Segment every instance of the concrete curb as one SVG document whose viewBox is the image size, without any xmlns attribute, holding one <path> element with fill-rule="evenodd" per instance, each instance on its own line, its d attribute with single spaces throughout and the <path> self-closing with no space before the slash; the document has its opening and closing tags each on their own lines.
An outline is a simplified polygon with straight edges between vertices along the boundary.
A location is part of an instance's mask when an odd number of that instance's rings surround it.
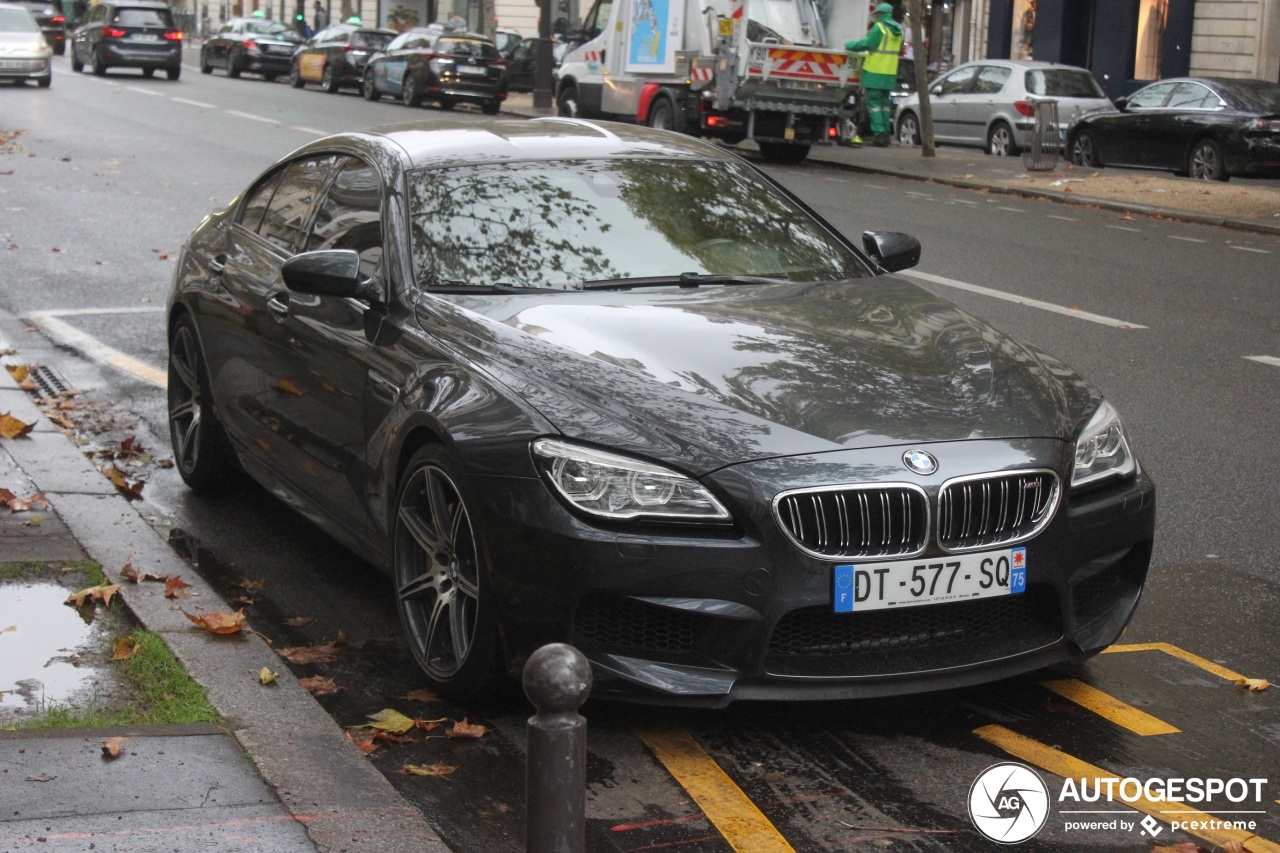
<svg viewBox="0 0 1280 853">
<path fill-rule="evenodd" d="M 140 571 L 180 575 L 191 584 L 191 597 L 178 603 L 164 598 L 162 583 L 122 584 L 121 595 L 132 614 L 147 629 L 160 635 L 206 694 L 266 782 L 319 850 L 447 853 L 448 849 L 425 821 L 347 739 L 344 732 L 297 681 L 271 647 L 259 635 L 214 636 L 193 625 L 179 610 L 225 612 L 233 610 L 218 592 L 191 568 L 141 515 L 139 508 L 117 493 L 70 440 L 58 434 L 27 398 L 20 412 L 24 420 L 35 414 L 39 425 L 28 438 L 6 441 L 6 448 L 46 498 L 90 558 L 98 562 L 113 581 L 120 581 L 119 571 L 128 560 Z M 0 310 L 0 339 L 22 342 L 24 326 L 11 315 Z M 5 406 L 26 396 L 6 370 L 0 370 L 0 398 Z M 264 666 L 280 673 L 275 685 L 260 686 L 255 675 Z M 18 352 L 21 359 L 29 362 L 37 346 Z"/>
</svg>

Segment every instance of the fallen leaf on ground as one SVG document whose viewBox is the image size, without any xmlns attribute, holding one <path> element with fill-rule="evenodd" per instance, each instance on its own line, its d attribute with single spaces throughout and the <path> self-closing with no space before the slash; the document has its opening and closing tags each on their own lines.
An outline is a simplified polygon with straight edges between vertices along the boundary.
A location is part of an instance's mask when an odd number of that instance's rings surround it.
<svg viewBox="0 0 1280 853">
<path fill-rule="evenodd" d="M 280 655 L 292 663 L 302 665 L 332 662 L 336 657 L 338 651 L 336 643 L 329 643 L 321 645 L 292 647 L 279 650 Z"/>
<path fill-rule="evenodd" d="M 393 709 L 384 709 L 380 712 L 367 716 L 372 722 L 360 725 L 355 728 L 363 728 L 394 732 L 400 734 L 407 732 L 415 726 L 415 720 L 404 715 Z"/>
<path fill-rule="evenodd" d="M 485 725 L 471 724 L 465 718 L 464 720 L 455 722 L 448 732 L 448 736 L 452 738 L 473 739 L 478 739 L 484 736 L 486 729 Z"/>
<path fill-rule="evenodd" d="M 49 503 L 42 493 L 38 492 L 27 498 L 20 498 L 7 489 L 0 489 L 0 503 L 4 503 L 14 513 L 27 512 L 33 510 L 49 510 Z"/>
<path fill-rule="evenodd" d="M 26 776 L 26 782 L 39 782 L 41 783 L 51 781 L 57 778 L 57 776 L 44 773 L 42 773 L 36 776 Z"/>
<path fill-rule="evenodd" d="M 442 762 L 438 762 L 433 764 L 425 764 L 421 765 L 407 764 L 403 765 L 402 770 L 406 775 L 423 776 L 440 776 L 449 774 L 456 771 L 457 767 L 448 765 Z"/>
<path fill-rule="evenodd" d="M 258 672 L 258 679 L 261 685 L 269 685 L 273 683 L 278 679 L 279 673 L 270 670 L 269 668 L 264 666 Z"/>
<path fill-rule="evenodd" d="M 26 423 L 12 416 L 7 412 L 5 413 L 0 413 L 0 437 L 7 439 L 12 439 L 24 437 L 30 433 L 34 427 L 34 423 Z"/>
<path fill-rule="evenodd" d="M 403 697 L 408 700 L 427 703 L 440 701 L 440 696 L 433 690 L 426 688 L 420 688 L 410 692 Z"/>
<path fill-rule="evenodd" d="M 1264 679 L 1248 678 L 1241 678 L 1234 681 L 1237 686 L 1246 688 L 1250 691 L 1255 692 L 1260 692 L 1270 688 L 1270 682 Z"/>
<path fill-rule="evenodd" d="M 71 595 L 63 602 L 79 609 L 85 606 L 86 602 L 101 601 L 104 606 L 109 606 L 111 599 L 121 587 L 118 583 L 109 585 L 101 585 L 87 588 Z"/>
<path fill-rule="evenodd" d="M 343 689 L 335 683 L 332 678 L 327 676 L 318 675 L 316 676 L 299 679 L 299 684 L 314 695 L 330 695 Z"/>
<path fill-rule="evenodd" d="M 304 616 L 298 616 L 286 620 L 286 625 L 293 627 L 302 627 L 314 621 L 314 617 Z"/>
<path fill-rule="evenodd" d="M 181 611 L 189 620 L 213 634 L 225 635 L 237 633 L 246 627 L 246 620 L 242 609 L 233 614 L 224 612 L 207 613 L 199 610 L 195 616 L 181 608 Z"/>
<path fill-rule="evenodd" d="M 13 632 L 13 633 L 17 633 L 17 626 L 10 626 L 0 630 L 0 635 Z"/>
<path fill-rule="evenodd" d="M 432 720 L 424 720 L 420 718 L 415 718 L 414 723 L 416 727 L 428 733 L 435 730 L 445 723 L 449 721 L 448 717 Z"/>
<path fill-rule="evenodd" d="M 243 578 L 231 586 L 243 589 L 248 592 L 260 592 L 265 586 L 266 580 L 252 580 L 248 578 Z"/>
<path fill-rule="evenodd" d="M 279 391 L 295 396 L 303 396 L 303 391 L 299 385 L 293 381 L 288 379 L 281 379 L 274 382 L 271 387 Z"/>
<path fill-rule="evenodd" d="M 138 480 L 130 483 L 125 475 L 114 463 L 101 469 L 101 473 L 116 487 L 117 491 L 130 500 L 140 499 L 145 482 Z"/>
<path fill-rule="evenodd" d="M 104 755 L 109 758 L 117 758 L 125 745 L 132 743 L 130 739 L 122 737 L 109 737 L 102 741 L 101 747 Z"/>
<path fill-rule="evenodd" d="M 115 640 L 113 646 L 113 660 L 124 660 L 129 659 L 136 655 L 142 648 L 132 636 L 125 636 Z"/>
<path fill-rule="evenodd" d="M 165 590 L 163 594 L 165 598 L 187 598 L 190 594 L 185 591 L 191 587 L 191 585 L 182 580 L 181 576 L 172 576 L 165 579 Z"/>
<path fill-rule="evenodd" d="M 376 742 L 388 744 L 400 744 L 415 743 L 414 739 L 405 735 L 398 734 L 388 731 L 374 731 L 373 738 Z"/>
<path fill-rule="evenodd" d="M 349 740 L 364 754 L 368 754 L 376 750 L 380 745 L 374 741 L 372 733 L 362 731 L 355 729 L 347 729 L 346 734 Z"/>
<path fill-rule="evenodd" d="M 120 575 L 136 584 L 145 581 L 154 581 L 167 582 L 169 576 L 165 575 L 157 575 L 145 572 L 140 572 L 132 566 L 131 556 L 120 570 Z"/>
<path fill-rule="evenodd" d="M 43 520 L 41 516 L 35 515 L 22 523 L 22 527 L 37 527 L 41 526 Z"/>
<path fill-rule="evenodd" d="M 29 377 L 30 370 L 28 366 L 19 364 L 20 365 L 4 365 L 15 381 L 21 383 Z"/>
</svg>

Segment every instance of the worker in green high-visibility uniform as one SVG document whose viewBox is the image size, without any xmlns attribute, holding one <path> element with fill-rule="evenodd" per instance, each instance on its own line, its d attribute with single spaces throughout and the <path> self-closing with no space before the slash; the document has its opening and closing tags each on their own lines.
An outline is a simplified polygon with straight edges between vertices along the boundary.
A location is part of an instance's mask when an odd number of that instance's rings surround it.
<svg viewBox="0 0 1280 853">
<path fill-rule="evenodd" d="M 861 74 L 861 85 L 873 135 L 873 145 L 887 147 L 891 140 L 891 104 L 889 93 L 896 87 L 898 64 L 903 42 L 903 27 L 892 18 L 893 6 L 883 1 L 873 9 L 876 17 L 866 37 L 846 43 L 845 48 L 848 52 L 866 52 L 867 56 L 863 63 Z"/>
</svg>

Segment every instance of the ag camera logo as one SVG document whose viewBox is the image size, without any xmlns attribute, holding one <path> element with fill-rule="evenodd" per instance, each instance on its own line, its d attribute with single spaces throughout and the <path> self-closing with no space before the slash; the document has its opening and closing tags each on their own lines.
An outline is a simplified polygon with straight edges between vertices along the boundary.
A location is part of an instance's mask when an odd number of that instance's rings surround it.
<svg viewBox="0 0 1280 853">
<path fill-rule="evenodd" d="M 976 778 L 970 790 L 968 804 L 971 819 L 980 833 L 992 841 L 1003 844 L 1014 844 L 1027 840 L 1039 832 L 1047 820 L 1050 800 L 1047 787 L 1041 777 L 1028 766 L 1014 762 L 1002 762 L 986 769 Z"/>
</svg>

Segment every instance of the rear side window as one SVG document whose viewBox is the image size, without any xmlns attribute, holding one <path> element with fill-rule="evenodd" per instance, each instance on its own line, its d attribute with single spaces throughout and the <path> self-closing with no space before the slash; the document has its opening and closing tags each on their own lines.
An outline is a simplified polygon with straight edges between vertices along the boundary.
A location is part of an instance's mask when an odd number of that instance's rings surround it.
<svg viewBox="0 0 1280 853">
<path fill-rule="evenodd" d="M 247 229 L 256 233 L 284 170 L 278 170 L 273 174 L 265 179 L 250 192 L 241 208 L 240 224 Z"/>
<path fill-rule="evenodd" d="M 165 10 L 146 8 L 119 8 L 113 19 L 113 23 L 129 27 L 161 27 L 169 29 L 174 28 L 172 19 L 169 12 Z"/>
<path fill-rule="evenodd" d="M 1167 108 L 1214 110 L 1223 106 L 1218 96 L 1207 88 L 1196 83 L 1179 83 L 1175 89 L 1167 104 Z"/>
<path fill-rule="evenodd" d="M 258 230 L 259 235 L 285 252 L 292 253 L 302 245 L 310 215 L 323 186 L 335 163 L 337 156 L 311 157 L 296 161 L 287 166 L 268 207 Z"/>
<path fill-rule="evenodd" d="M 393 37 L 393 35 L 373 32 L 356 32 L 352 34 L 350 42 L 353 46 L 374 50 L 383 50 Z"/>
<path fill-rule="evenodd" d="M 444 37 L 438 40 L 435 48 L 438 53 L 453 56 L 463 56 L 487 59 L 499 59 L 500 55 L 495 46 L 488 42 L 475 39 L 469 39 Z"/>
<path fill-rule="evenodd" d="M 997 66 L 983 66 L 979 72 L 972 91 L 976 94 L 992 94 L 1001 91 L 1005 83 L 1011 75 L 1013 69 Z"/>
<path fill-rule="evenodd" d="M 1091 73 L 1081 70 L 1051 69 L 1039 69 L 1026 72 L 1026 89 L 1031 94 L 1047 97 L 1066 98 L 1105 98 L 1105 94 Z"/>
</svg>

